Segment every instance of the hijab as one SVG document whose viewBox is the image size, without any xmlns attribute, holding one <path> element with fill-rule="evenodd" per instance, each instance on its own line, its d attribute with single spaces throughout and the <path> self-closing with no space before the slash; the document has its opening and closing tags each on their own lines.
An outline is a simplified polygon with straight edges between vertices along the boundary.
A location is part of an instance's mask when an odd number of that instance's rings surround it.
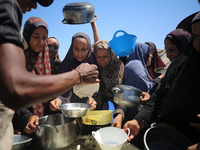
<svg viewBox="0 0 200 150">
<path fill-rule="evenodd" d="M 191 34 L 185 30 L 183 29 L 177 29 L 175 30 L 174 30 L 168 34 L 167 35 L 165 39 L 166 41 L 166 39 L 170 39 L 171 43 L 175 44 L 179 52 L 191 41 Z"/>
<path fill-rule="evenodd" d="M 33 50 L 30 45 L 30 40 L 31 36 L 36 28 L 40 27 L 40 26 L 44 27 L 47 31 L 48 33 L 48 27 L 45 21 L 42 19 L 38 17 L 30 17 L 26 22 L 24 26 L 23 35 L 25 40 L 28 45 L 28 48 L 24 51 L 26 59 L 26 67 L 28 71 L 38 75 L 50 75 L 51 73 L 51 68 L 49 54 L 49 50 L 47 44 L 45 46 L 43 50 L 38 53 Z M 40 117 L 43 115 L 44 111 L 44 107 L 45 103 L 41 103 L 34 106 L 33 107 L 33 114 L 37 115 Z"/>
<path fill-rule="evenodd" d="M 153 52 L 153 57 L 151 63 L 151 65 L 147 67 L 148 70 L 152 78 L 155 79 L 157 77 L 154 71 L 156 68 L 162 67 L 166 67 L 166 66 L 160 57 L 157 52 L 157 49 L 155 44 L 151 42 L 144 42 L 149 45 Z"/>
<path fill-rule="evenodd" d="M 98 50 L 99 49 L 104 48 L 108 52 L 110 61 L 108 65 L 104 67 L 101 67 L 101 66 L 97 64 L 98 65 L 99 73 L 100 84 L 99 95 L 97 102 L 100 103 L 107 102 L 107 100 L 112 99 L 113 101 L 114 95 L 114 94 L 111 89 L 117 85 L 117 84 L 121 84 L 123 80 L 124 66 L 122 62 L 118 59 L 114 52 L 108 45 L 108 41 L 104 40 L 99 40 L 101 41 L 97 41 L 94 45 L 94 51 L 95 57 Z"/>
<path fill-rule="evenodd" d="M 61 63 L 59 69 L 59 73 L 62 73 L 70 71 L 74 69 L 80 65 L 82 63 L 96 64 L 96 60 L 93 51 L 92 53 L 91 41 L 88 35 L 84 33 L 80 32 L 77 32 L 72 38 L 71 45 L 64 59 Z M 86 58 L 81 62 L 76 59 L 73 52 L 73 41 L 78 37 L 85 38 L 88 44 L 88 53 Z M 77 96 L 73 92 L 73 88 L 72 88 L 57 98 L 62 99 L 63 103 L 76 102 L 84 101 L 85 103 L 87 100 L 87 98 L 82 98 L 82 99 Z"/>
<path fill-rule="evenodd" d="M 195 142 L 199 141 L 200 133 L 189 125 L 190 122 L 194 122 L 199 123 L 200 121 L 196 115 L 200 113 L 200 99 L 199 101 L 200 93 L 200 86 L 199 88 L 200 80 L 199 76 L 200 60 L 200 53 L 197 52 L 193 46 L 192 40 L 178 55 L 169 67 L 164 78 L 163 79 L 161 85 L 162 85 L 160 89 L 161 91 L 158 99 L 161 97 L 163 100 L 159 113 L 158 117 L 156 121 L 159 122 L 165 122 L 169 123 L 187 136 L 195 143 Z M 200 19 L 200 13 L 193 18 L 192 23 Z M 162 96 L 164 93 L 166 95 L 162 98 Z"/>
<path fill-rule="evenodd" d="M 150 51 L 150 49 L 148 45 L 144 43 L 136 43 L 134 52 L 130 55 L 129 56 L 129 62 L 126 64 L 125 68 L 124 77 L 124 83 L 127 85 L 129 85 L 140 89 L 149 93 L 153 88 L 154 86 L 153 80 L 146 66 L 146 63 L 148 59 Z"/>
<path fill-rule="evenodd" d="M 59 70 L 59 73 L 62 73 L 70 71 L 74 69 L 82 63 L 96 64 L 96 61 L 93 53 L 92 50 L 90 37 L 87 34 L 80 32 L 76 33 L 72 38 L 71 45 L 64 59 L 61 63 Z M 73 43 L 74 39 L 76 39 L 78 37 L 84 38 L 87 41 L 88 45 L 88 53 L 86 58 L 81 62 L 76 59 L 73 52 Z"/>
</svg>

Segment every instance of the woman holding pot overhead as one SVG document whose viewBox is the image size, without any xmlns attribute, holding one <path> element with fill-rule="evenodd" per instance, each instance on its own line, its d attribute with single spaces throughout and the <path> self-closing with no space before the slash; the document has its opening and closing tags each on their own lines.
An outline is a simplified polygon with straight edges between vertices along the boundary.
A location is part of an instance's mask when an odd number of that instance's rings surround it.
<svg viewBox="0 0 200 150">
<path fill-rule="evenodd" d="M 76 67 L 82 63 L 96 64 L 96 60 L 93 52 L 90 38 L 86 33 L 78 32 L 72 38 L 71 46 L 70 47 L 63 61 L 61 62 L 59 70 L 59 73 L 62 73 L 70 71 L 76 68 Z M 96 107 L 96 101 L 92 98 L 88 99 L 87 97 L 81 98 L 79 98 L 73 91 L 73 87 L 72 89 L 59 96 L 55 99 L 50 102 L 50 108 L 52 111 L 56 111 L 59 110 L 59 105 L 62 103 L 75 103 L 79 102 L 84 103 L 86 102 L 95 107 Z M 93 32 L 95 42 L 100 39 L 99 36 L 95 21 L 94 20 L 91 24 Z M 97 19 L 97 15 L 95 15 L 95 20 Z"/>
</svg>

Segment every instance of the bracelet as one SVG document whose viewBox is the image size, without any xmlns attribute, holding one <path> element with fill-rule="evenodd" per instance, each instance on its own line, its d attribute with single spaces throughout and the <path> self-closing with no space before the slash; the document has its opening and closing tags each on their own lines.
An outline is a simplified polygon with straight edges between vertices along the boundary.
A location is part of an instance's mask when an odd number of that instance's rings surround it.
<svg viewBox="0 0 200 150">
<path fill-rule="evenodd" d="M 76 69 L 74 70 L 77 71 L 79 75 L 80 79 L 80 85 L 81 83 L 82 77 L 80 72 Z"/>
</svg>

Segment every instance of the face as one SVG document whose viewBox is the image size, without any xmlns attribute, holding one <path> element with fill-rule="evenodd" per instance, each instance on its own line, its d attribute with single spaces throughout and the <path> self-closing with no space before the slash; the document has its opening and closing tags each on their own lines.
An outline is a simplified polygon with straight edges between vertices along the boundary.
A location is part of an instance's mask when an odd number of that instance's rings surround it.
<svg viewBox="0 0 200 150">
<path fill-rule="evenodd" d="M 73 50 L 74 56 L 77 60 L 81 62 L 82 61 L 87 57 L 88 51 L 88 44 L 86 40 L 86 39 L 78 37 L 77 39 L 76 37 L 73 41 Z"/>
<path fill-rule="evenodd" d="M 59 44 L 57 40 L 53 38 L 49 38 L 47 41 L 47 43 L 49 48 L 50 54 L 51 52 L 53 59 L 55 57 L 58 52 Z"/>
<path fill-rule="evenodd" d="M 32 10 L 31 9 L 31 8 L 36 9 L 37 7 L 37 5 L 36 0 L 17 0 L 19 5 L 20 5 L 22 12 L 25 13 Z"/>
<path fill-rule="evenodd" d="M 98 64 L 102 67 L 103 67 L 107 66 L 110 62 L 109 54 L 108 53 L 106 49 L 102 48 L 101 48 L 97 50 L 96 55 L 96 59 Z"/>
<path fill-rule="evenodd" d="M 31 36 L 30 41 L 30 45 L 32 49 L 36 52 L 41 52 L 39 51 L 43 50 L 44 46 L 45 46 L 47 37 L 48 35 L 47 30 L 43 27 L 38 27 L 38 29 L 37 27 Z"/>
<path fill-rule="evenodd" d="M 193 24 L 192 25 L 192 33 L 193 41 L 193 45 L 196 50 L 196 51 L 200 52 L 200 21 L 197 22 Z"/>
<path fill-rule="evenodd" d="M 179 52 L 178 49 L 175 44 L 171 43 L 172 42 L 168 39 L 167 39 L 164 41 L 166 53 L 167 54 L 167 58 L 171 59 L 169 60 L 171 61 L 177 56 Z"/>
<path fill-rule="evenodd" d="M 149 55 L 148 59 L 146 63 L 146 65 L 147 67 L 151 65 L 151 61 L 153 57 L 153 52 L 150 52 Z"/>
</svg>

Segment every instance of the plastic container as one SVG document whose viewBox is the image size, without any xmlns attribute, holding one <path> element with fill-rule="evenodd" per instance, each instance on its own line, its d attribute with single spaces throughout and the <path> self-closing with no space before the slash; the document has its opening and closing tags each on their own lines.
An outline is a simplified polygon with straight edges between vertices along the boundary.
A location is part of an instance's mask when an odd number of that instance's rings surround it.
<svg viewBox="0 0 200 150">
<path fill-rule="evenodd" d="M 83 115 L 82 120 L 83 124 L 90 125 L 105 125 L 109 124 L 112 120 L 112 115 L 113 111 L 111 110 L 95 110 L 91 111 L 87 111 L 89 112 L 84 116 Z"/>
<path fill-rule="evenodd" d="M 122 129 L 115 127 L 105 127 L 100 129 L 95 132 L 96 131 L 92 131 L 92 134 L 97 142 L 101 148 L 103 150 L 121 150 L 121 149 L 123 145 L 126 141 L 130 133 L 130 129 L 128 127 L 128 135 L 125 131 L 124 133 L 124 129 Z"/>
<path fill-rule="evenodd" d="M 134 49 L 135 49 L 135 45 L 137 37 L 135 35 L 131 35 L 122 30 L 118 30 L 114 35 L 112 40 L 109 43 L 109 47 L 114 51 L 117 56 L 122 57 L 129 55 L 132 53 L 133 53 Z M 117 34 L 121 32 L 124 34 L 120 36 L 117 36 Z"/>
<path fill-rule="evenodd" d="M 147 130 L 144 135 L 144 140 L 145 150 L 182 150 L 187 149 L 188 146 L 192 145 L 191 141 L 189 139 L 179 132 L 173 129 L 169 128 L 162 127 L 156 126 L 155 126 L 148 129 Z"/>
</svg>

